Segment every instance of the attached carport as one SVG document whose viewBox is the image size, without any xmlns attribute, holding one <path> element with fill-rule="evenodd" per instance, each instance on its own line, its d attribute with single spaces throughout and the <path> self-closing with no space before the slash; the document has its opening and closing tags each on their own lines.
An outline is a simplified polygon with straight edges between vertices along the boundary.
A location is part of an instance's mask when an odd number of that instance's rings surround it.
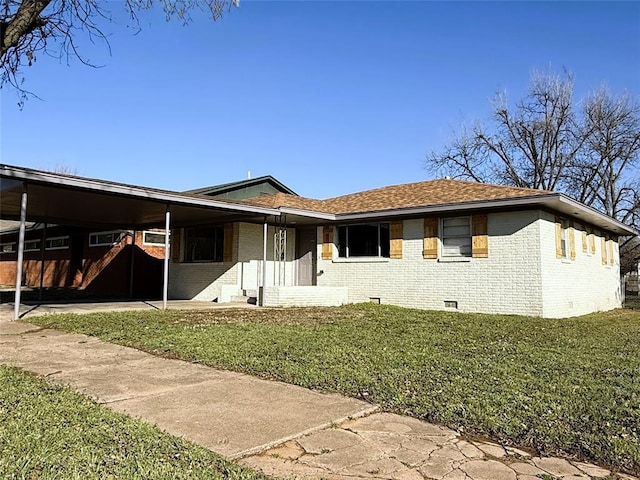
<svg viewBox="0 0 640 480">
<path fill-rule="evenodd" d="M 20 220 L 14 315 L 15 320 L 19 318 L 23 256 L 24 252 L 25 222 L 29 221 L 72 226 L 108 229 L 138 229 L 165 228 L 165 250 L 163 276 L 163 309 L 166 309 L 168 295 L 169 237 L 171 228 L 237 221 L 263 224 L 263 267 L 266 263 L 268 219 L 275 223 L 280 215 L 279 210 L 193 194 L 187 194 L 42 171 L 0 164 L 0 220 Z"/>
</svg>

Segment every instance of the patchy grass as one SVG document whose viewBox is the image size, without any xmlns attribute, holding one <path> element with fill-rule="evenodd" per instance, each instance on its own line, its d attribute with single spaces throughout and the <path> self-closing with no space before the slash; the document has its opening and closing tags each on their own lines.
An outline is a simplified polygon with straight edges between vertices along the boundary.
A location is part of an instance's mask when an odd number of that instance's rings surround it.
<svg viewBox="0 0 640 480">
<path fill-rule="evenodd" d="M 640 296 L 633 294 L 634 295 L 628 294 L 627 293 L 625 300 L 625 308 L 635 309 L 636 310 L 640 310 Z"/>
<path fill-rule="evenodd" d="M 209 451 L 167 434 L 148 424 L 114 412 L 93 402 L 68 388 L 50 385 L 44 380 L 18 370 L 0 365 L 0 478 L 51 479 L 55 478 L 110 479 L 212 479 L 265 479 L 261 475 L 225 460 Z"/>
<path fill-rule="evenodd" d="M 234 309 L 203 312 L 143 312 L 35 317 L 33 322 L 97 336 L 113 343 L 132 346 L 157 354 L 243 372 L 309 387 L 368 399 L 388 409 L 491 438 L 507 444 L 532 448 L 544 455 L 559 454 L 593 461 L 640 474 L 640 312 L 621 310 L 571 319 L 553 320 L 527 317 L 431 312 L 365 304 L 333 308 L 263 309 Z"/>
</svg>

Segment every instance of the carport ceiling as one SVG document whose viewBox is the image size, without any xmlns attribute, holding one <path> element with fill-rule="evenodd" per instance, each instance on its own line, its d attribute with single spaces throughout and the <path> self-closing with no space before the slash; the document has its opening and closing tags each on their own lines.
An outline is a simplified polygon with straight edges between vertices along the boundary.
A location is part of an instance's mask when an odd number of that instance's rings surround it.
<svg viewBox="0 0 640 480">
<path fill-rule="evenodd" d="M 27 220 L 32 221 L 77 226 L 115 228 L 147 228 L 164 226 L 166 207 L 170 207 L 172 227 L 241 220 L 251 222 L 263 222 L 266 217 L 279 215 L 278 210 L 241 204 L 197 195 L 185 195 L 180 193 L 41 171 L 5 165 L 0 165 L 0 218 L 10 220 L 20 219 L 20 205 L 24 184 L 27 190 Z"/>
</svg>

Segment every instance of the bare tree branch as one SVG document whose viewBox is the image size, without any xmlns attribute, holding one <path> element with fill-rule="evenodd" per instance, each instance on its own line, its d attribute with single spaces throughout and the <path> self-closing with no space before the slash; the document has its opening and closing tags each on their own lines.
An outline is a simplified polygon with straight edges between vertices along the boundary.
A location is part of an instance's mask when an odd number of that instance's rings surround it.
<svg viewBox="0 0 640 480">
<path fill-rule="evenodd" d="M 492 121 L 488 127 L 476 122 L 471 132 L 464 129 L 461 135 L 454 134 L 453 139 L 443 152 L 431 152 L 427 157 L 427 167 L 435 171 L 445 171 L 466 179 L 540 189 L 560 191 L 617 219 L 640 230 L 640 101 L 629 94 L 614 97 L 606 88 L 598 89 L 581 102 L 582 108 L 576 111 L 573 99 L 573 77 L 568 74 L 561 76 L 545 73 L 534 73 L 526 95 L 510 109 L 505 92 L 495 96 L 492 108 Z"/>
<path fill-rule="evenodd" d="M 69 61 L 75 59 L 88 66 L 97 66 L 84 56 L 78 45 L 79 38 L 87 38 L 91 41 L 101 41 L 110 52 L 109 43 L 103 29 L 112 20 L 110 14 L 103 8 L 108 3 L 97 0 L 0 0 L 0 88 L 10 84 L 18 93 L 20 106 L 32 93 L 23 88 L 24 77 L 22 73 L 25 67 L 31 66 L 36 60 L 37 54 L 42 53 Z M 137 12 L 150 9 L 157 5 L 164 10 L 167 20 L 177 18 L 185 24 L 191 20 L 190 13 L 195 9 L 208 13 L 214 21 L 219 19 L 224 12 L 238 4 L 238 0 L 126 0 L 122 2 L 114 2 L 110 5 L 124 6 L 129 15 L 130 21 L 137 25 Z"/>
</svg>

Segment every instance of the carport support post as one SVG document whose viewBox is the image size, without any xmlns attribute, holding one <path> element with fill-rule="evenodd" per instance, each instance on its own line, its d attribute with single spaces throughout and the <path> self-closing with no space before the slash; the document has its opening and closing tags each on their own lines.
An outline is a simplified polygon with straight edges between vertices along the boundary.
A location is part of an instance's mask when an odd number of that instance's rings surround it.
<svg viewBox="0 0 640 480">
<path fill-rule="evenodd" d="M 163 286 L 163 310 L 167 310 L 168 288 L 168 282 L 169 260 L 169 246 L 170 224 L 170 210 L 169 205 L 166 206 L 165 221 L 165 250 L 164 263 Z"/>
<path fill-rule="evenodd" d="M 25 183 L 23 183 L 23 189 L 21 197 L 21 207 L 18 246 L 18 253 L 16 275 L 16 285 L 14 305 L 14 320 L 18 320 L 20 316 L 21 288 L 22 279 L 23 261 L 24 250 L 25 228 L 27 201 L 27 187 Z"/>
<path fill-rule="evenodd" d="M 266 218 L 265 218 L 263 226 L 263 250 L 262 273 L 262 289 L 260 297 L 260 306 L 264 306 L 264 301 L 266 284 L 267 272 L 266 273 L 267 265 L 267 242 L 268 226 Z"/>
<path fill-rule="evenodd" d="M 45 270 L 45 249 L 47 229 L 47 223 L 44 223 L 43 228 L 41 242 L 41 256 L 40 273 L 39 296 L 39 301 L 42 301 L 43 295 L 44 276 Z"/>
</svg>

